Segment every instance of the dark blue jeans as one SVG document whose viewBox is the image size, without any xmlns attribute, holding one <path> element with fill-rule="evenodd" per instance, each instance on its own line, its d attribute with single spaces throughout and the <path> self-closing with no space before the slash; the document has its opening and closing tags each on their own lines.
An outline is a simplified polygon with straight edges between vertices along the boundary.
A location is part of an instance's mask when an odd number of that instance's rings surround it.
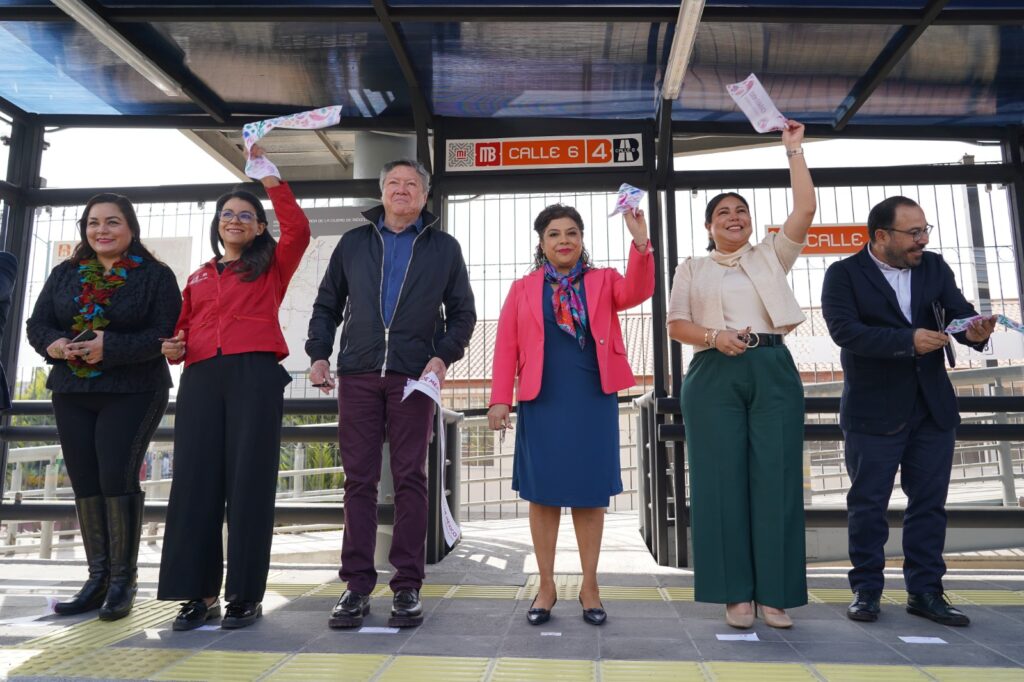
<svg viewBox="0 0 1024 682">
<path fill-rule="evenodd" d="M 886 512 L 898 468 L 901 487 L 908 499 L 903 525 L 904 574 L 907 591 L 911 593 L 941 592 L 946 567 L 942 555 L 946 531 L 945 503 L 950 477 L 956 429 L 942 429 L 932 419 L 924 402 L 918 397 L 909 422 L 897 434 L 879 435 L 845 432 L 845 462 L 852 483 L 847 498 L 849 526 L 849 554 L 853 567 L 848 574 L 852 590 L 883 590 L 884 546 L 888 538 Z"/>
</svg>

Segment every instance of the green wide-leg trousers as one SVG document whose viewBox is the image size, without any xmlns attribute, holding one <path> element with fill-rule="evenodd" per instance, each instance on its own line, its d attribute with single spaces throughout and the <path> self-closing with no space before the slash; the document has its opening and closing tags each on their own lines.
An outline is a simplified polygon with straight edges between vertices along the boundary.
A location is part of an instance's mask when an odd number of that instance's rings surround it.
<svg viewBox="0 0 1024 682">
<path fill-rule="evenodd" d="M 788 349 L 783 346 L 750 349 L 735 358 L 710 349 L 696 354 L 685 377 L 681 396 L 688 457 L 696 601 L 719 603 L 753 601 L 776 608 L 789 608 L 807 604 L 804 513 L 803 508 L 803 432 L 804 410 L 802 382 Z"/>
</svg>

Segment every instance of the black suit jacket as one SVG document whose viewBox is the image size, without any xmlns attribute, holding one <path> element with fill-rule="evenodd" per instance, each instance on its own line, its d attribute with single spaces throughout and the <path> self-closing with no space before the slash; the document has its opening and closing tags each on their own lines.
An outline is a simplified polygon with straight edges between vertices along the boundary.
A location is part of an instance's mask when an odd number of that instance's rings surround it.
<svg viewBox="0 0 1024 682">
<path fill-rule="evenodd" d="M 840 346 L 844 380 L 840 411 L 840 423 L 843 430 L 880 435 L 896 433 L 907 423 L 919 390 L 937 424 L 943 428 L 955 428 L 960 422 L 955 394 L 946 372 L 944 354 L 941 349 L 921 356 L 915 354 L 912 334 L 916 328 L 939 329 L 931 305 L 938 300 L 946 312 L 946 322 L 978 314 L 958 288 L 952 271 L 939 254 L 924 252 L 921 264 L 911 270 L 911 324 L 900 310 L 896 294 L 865 247 L 859 253 L 830 265 L 825 275 L 822 294 L 822 311 L 832 339 Z M 961 343 L 968 344 L 964 332 L 954 336 Z M 986 344 L 975 344 L 980 350 Z"/>
</svg>

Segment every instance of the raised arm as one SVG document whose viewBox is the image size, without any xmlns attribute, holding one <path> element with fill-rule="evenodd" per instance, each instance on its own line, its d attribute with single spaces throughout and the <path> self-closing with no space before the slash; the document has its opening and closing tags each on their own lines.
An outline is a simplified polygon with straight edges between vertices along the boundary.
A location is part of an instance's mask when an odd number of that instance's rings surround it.
<svg viewBox="0 0 1024 682">
<path fill-rule="evenodd" d="M 655 278 L 653 253 L 649 246 L 648 230 L 643 210 L 638 210 L 635 215 L 628 212 L 622 216 L 632 237 L 625 278 L 616 278 L 613 287 L 613 297 L 616 311 L 625 310 L 636 306 L 650 298 L 654 294 Z"/>
<path fill-rule="evenodd" d="M 793 120 L 787 120 L 787 128 L 782 134 L 782 140 L 789 161 L 791 187 L 793 196 L 793 208 L 783 227 L 784 234 L 791 240 L 798 243 L 803 243 L 816 212 L 816 197 L 812 179 L 804 157 L 802 146 L 805 128 L 803 124 Z"/>
</svg>

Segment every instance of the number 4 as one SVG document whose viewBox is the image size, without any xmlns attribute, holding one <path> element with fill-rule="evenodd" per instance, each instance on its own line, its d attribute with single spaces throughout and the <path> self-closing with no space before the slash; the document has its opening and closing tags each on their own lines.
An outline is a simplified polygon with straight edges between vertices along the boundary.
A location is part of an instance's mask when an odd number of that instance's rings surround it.
<svg viewBox="0 0 1024 682">
<path fill-rule="evenodd" d="M 609 153 L 607 149 L 607 141 L 601 141 L 594 148 L 591 155 L 594 160 L 601 161 L 607 161 L 609 158 Z"/>
</svg>

